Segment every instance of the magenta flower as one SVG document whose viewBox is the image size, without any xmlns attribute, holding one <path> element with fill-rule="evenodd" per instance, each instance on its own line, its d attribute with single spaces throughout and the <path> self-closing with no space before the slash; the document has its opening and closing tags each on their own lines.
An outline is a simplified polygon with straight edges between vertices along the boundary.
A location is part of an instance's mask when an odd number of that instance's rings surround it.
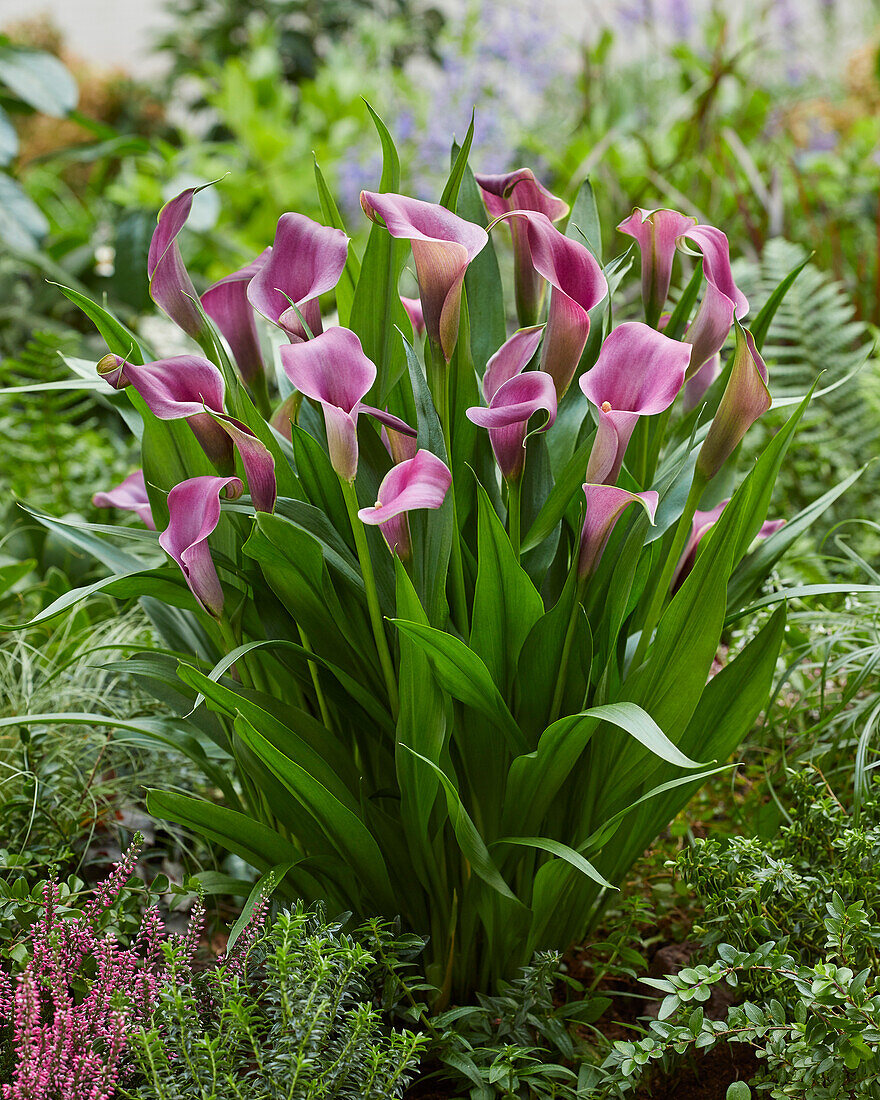
<svg viewBox="0 0 880 1100">
<path fill-rule="evenodd" d="M 693 568 L 696 558 L 697 549 L 701 541 L 717 522 L 729 501 L 728 497 L 712 509 L 705 511 L 696 511 L 692 523 L 691 532 L 673 576 L 672 591 L 676 590 Z M 762 541 L 783 527 L 786 521 L 781 519 L 764 522 L 755 538 Z"/>
<path fill-rule="evenodd" d="M 267 248 L 251 263 L 213 284 L 201 297 L 203 307 L 208 316 L 215 322 L 229 345 L 241 376 L 245 383 L 250 384 L 263 372 L 264 366 L 255 321 L 254 312 L 247 295 L 249 283 L 264 265 L 271 254 L 271 248 Z"/>
<path fill-rule="evenodd" d="M 528 210 L 541 212 L 553 223 L 566 216 L 569 210 L 568 204 L 554 196 L 537 180 L 530 169 L 524 168 L 504 175 L 476 175 L 475 179 L 481 188 L 488 213 L 493 218 L 498 218 L 514 210 Z M 511 219 L 509 223 L 513 240 L 516 305 L 520 323 L 525 326 L 534 324 L 540 312 L 544 283 L 532 262 L 527 226 L 520 219 Z"/>
<path fill-rule="evenodd" d="M 270 512 L 274 509 L 276 489 L 273 456 L 248 427 L 224 412 L 224 383 L 218 367 L 198 355 L 184 355 L 140 365 L 130 363 L 109 353 L 98 364 L 98 371 L 113 388 L 120 389 L 132 385 L 155 416 L 162 420 L 185 419 L 208 457 L 221 472 L 231 470 L 234 448 L 238 450 L 246 473 L 251 497 L 256 510 Z"/>
<path fill-rule="evenodd" d="M 669 338 L 640 322 L 627 322 L 614 329 L 604 341 L 595 366 L 580 378 L 580 386 L 585 395 L 598 411 L 598 427 L 587 469 L 587 478 L 592 482 L 613 484 L 618 477 L 630 438 L 640 416 L 657 414 L 670 406 L 683 385 L 691 350 L 687 345 Z"/>
<path fill-rule="evenodd" d="M 415 265 L 427 335 L 431 341 L 439 345 L 446 360 L 451 358 L 458 336 L 462 287 L 467 267 L 489 240 L 485 229 L 459 217 L 441 206 L 397 194 L 382 194 L 364 191 L 361 195 L 361 206 L 369 219 L 383 223 L 391 236 L 410 241 Z"/>
<path fill-rule="evenodd" d="M 363 400 L 376 378 L 376 367 L 364 353 L 359 338 L 347 328 L 333 328 L 310 340 L 283 346 L 280 350 L 282 365 L 290 381 L 305 396 L 320 403 L 323 409 L 330 459 L 334 469 L 341 478 L 351 482 L 356 474 L 358 461 L 357 418 L 360 412 L 368 413 L 390 428 L 408 435 L 416 435 L 413 429 L 391 414 L 364 404 Z"/>
<path fill-rule="evenodd" d="M 748 312 L 748 301 L 735 284 L 731 271 L 728 239 L 722 231 L 707 225 L 696 225 L 683 234 L 683 238 L 698 247 L 703 257 L 703 269 L 707 284 L 706 290 L 695 317 L 684 339 L 694 347 L 688 372 L 688 380 L 723 346 L 735 318 L 742 320 Z"/>
<path fill-rule="evenodd" d="M 509 480 L 519 477 L 523 471 L 528 420 L 542 409 L 547 413 L 545 421 L 537 430 L 546 431 L 555 421 L 557 409 L 556 389 L 552 378 L 544 371 L 523 371 L 536 352 L 542 333 L 542 325 L 516 332 L 490 359 L 483 380 L 483 391 L 489 407 L 472 407 L 465 411 L 471 421 L 488 429 L 493 452 L 504 477 Z"/>
<path fill-rule="evenodd" d="M 518 210 L 510 213 L 507 217 L 525 223 L 532 264 L 537 273 L 549 282 L 552 288 L 540 367 L 554 379 L 558 400 L 564 395 L 574 375 L 585 346 L 590 326 L 589 311 L 606 297 L 608 287 L 600 266 L 586 247 L 560 233 L 544 213 Z"/>
<path fill-rule="evenodd" d="M 425 323 L 421 300 L 418 298 L 411 298 L 401 295 L 400 300 L 410 320 L 416 335 L 423 335 L 425 331 Z"/>
<path fill-rule="evenodd" d="M 392 554 L 396 552 L 402 560 L 409 556 L 411 546 L 407 513 L 415 509 L 437 509 L 442 505 L 451 484 L 452 475 L 441 459 L 428 450 L 419 449 L 413 457 L 397 464 L 387 473 L 380 486 L 375 506 L 359 509 L 358 516 L 364 524 L 379 525 Z"/>
<path fill-rule="evenodd" d="M 216 477 L 208 475 L 191 478 L 173 487 L 168 494 L 169 524 L 159 537 L 160 546 L 177 562 L 193 594 L 208 613 L 217 618 L 222 614 L 224 595 L 211 555 L 207 540 L 216 528 L 221 514 L 220 499 L 236 499 L 243 492 L 243 483 L 236 477 Z"/>
<path fill-rule="evenodd" d="M 763 360 L 757 351 L 751 334 L 736 322 L 736 342 L 730 376 L 719 406 L 697 458 L 696 474 L 708 481 L 718 473 L 752 424 L 771 407 L 772 400 L 768 387 L 768 372 Z"/>
<path fill-rule="evenodd" d="M 382 441 L 395 463 L 399 463 L 414 457 L 418 450 L 418 445 L 415 437 L 387 427 L 383 424 L 380 434 Z"/>
<path fill-rule="evenodd" d="M 578 567 L 578 576 L 583 579 L 595 572 L 613 529 L 620 517 L 630 504 L 639 503 L 645 510 L 653 526 L 659 498 L 658 493 L 653 490 L 635 494 L 611 485 L 587 484 L 582 485 L 586 500 L 586 513 L 581 537 Z"/>
<path fill-rule="evenodd" d="M 206 327 L 197 305 L 197 295 L 183 262 L 176 239 L 189 216 L 194 195 L 203 187 L 195 187 L 186 189 L 164 206 L 158 216 L 158 225 L 152 237 L 148 253 L 148 273 L 150 294 L 154 301 L 185 333 L 200 342 L 206 335 Z"/>
<path fill-rule="evenodd" d="M 308 335 L 297 310 L 314 336 L 322 332 L 319 296 L 335 288 L 345 265 L 349 240 L 341 230 L 324 226 L 301 214 L 285 212 L 278 221 L 274 243 L 270 255 L 247 285 L 247 297 L 251 304 L 260 314 L 283 330 L 292 341 L 307 339 Z"/>
<path fill-rule="evenodd" d="M 110 490 L 96 493 L 91 500 L 96 507 L 113 508 L 135 512 L 143 523 L 151 530 L 156 530 L 147 494 L 143 471 L 139 469 L 127 477 L 118 485 Z"/>
<path fill-rule="evenodd" d="M 716 352 L 713 356 L 704 363 L 685 383 L 683 394 L 682 409 L 686 413 L 697 407 L 720 372 L 720 352 Z"/>
<path fill-rule="evenodd" d="M 696 219 L 668 209 L 650 210 L 636 208 L 630 217 L 617 226 L 618 230 L 634 238 L 638 242 L 641 255 L 641 275 L 642 297 L 648 323 L 655 326 L 669 292 L 672 267 L 677 240 L 696 224 Z"/>
</svg>

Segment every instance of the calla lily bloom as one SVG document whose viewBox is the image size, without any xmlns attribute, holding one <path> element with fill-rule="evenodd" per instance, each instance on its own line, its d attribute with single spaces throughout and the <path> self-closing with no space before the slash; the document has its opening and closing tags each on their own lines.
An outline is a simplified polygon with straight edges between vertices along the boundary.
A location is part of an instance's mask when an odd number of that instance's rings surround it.
<svg viewBox="0 0 880 1100">
<path fill-rule="evenodd" d="M 279 220 L 271 253 L 247 285 L 247 297 L 251 304 L 261 315 L 284 331 L 292 341 L 307 339 L 308 335 L 303 320 L 314 337 L 323 331 L 318 297 L 336 287 L 346 262 L 349 238 L 339 229 L 324 226 L 299 213 L 284 213 Z"/>
<path fill-rule="evenodd" d="M 715 526 L 729 501 L 729 497 L 708 511 L 696 511 L 692 523 L 691 532 L 673 576 L 672 585 L 673 592 L 677 589 L 692 569 L 696 558 L 697 549 L 702 539 Z M 760 540 L 766 539 L 785 525 L 784 518 L 765 522 L 760 529 L 756 538 Z"/>
<path fill-rule="evenodd" d="M 697 458 L 696 474 L 708 481 L 715 477 L 752 424 L 771 407 L 772 400 L 768 387 L 768 374 L 766 366 L 756 348 L 751 334 L 736 321 L 736 343 L 730 376 L 716 413 Z"/>
<path fill-rule="evenodd" d="M 158 225 L 152 236 L 148 254 L 148 273 L 150 294 L 154 301 L 185 332 L 199 342 L 207 335 L 205 322 L 196 304 L 197 295 L 183 262 L 176 239 L 189 216 L 194 195 L 204 187 L 195 187 L 186 189 L 164 206 L 158 216 Z"/>
<path fill-rule="evenodd" d="M 141 521 L 151 530 L 156 530 L 147 494 L 143 471 L 139 469 L 127 477 L 118 485 L 110 490 L 97 493 L 92 497 L 92 502 L 96 507 L 117 509 L 135 512 Z"/>
<path fill-rule="evenodd" d="M 411 298 L 401 295 L 400 300 L 409 318 L 415 333 L 420 336 L 424 334 L 425 330 L 425 323 L 421 300 L 418 298 Z"/>
<path fill-rule="evenodd" d="M 545 431 L 555 422 L 557 408 L 556 393 L 552 378 L 543 371 L 523 372 L 537 350 L 542 334 L 542 325 L 518 331 L 490 358 L 483 380 L 483 392 L 489 408 L 473 407 L 465 413 L 471 421 L 487 429 L 496 459 L 504 477 L 509 480 L 519 477 L 523 469 L 527 427 L 530 417 L 542 410 L 548 413 L 545 422 L 538 430 Z"/>
<path fill-rule="evenodd" d="M 169 525 L 159 536 L 159 544 L 179 565 L 190 589 L 208 613 L 217 618 L 222 614 L 224 595 L 211 555 L 207 539 L 216 528 L 221 514 L 220 499 L 236 499 L 243 492 L 243 483 L 236 477 L 216 477 L 208 475 L 189 479 L 173 487 L 168 494 Z"/>
<path fill-rule="evenodd" d="M 586 500 L 586 513 L 581 537 L 578 567 L 578 575 L 582 580 L 595 572 L 614 527 L 626 508 L 633 503 L 639 503 L 645 510 L 653 526 L 659 498 L 658 493 L 652 490 L 640 493 L 632 493 L 611 485 L 587 484 L 582 485 Z"/>
<path fill-rule="evenodd" d="M 529 210 L 541 212 L 552 222 L 558 221 L 569 212 L 568 204 L 551 194 L 535 177 L 530 169 L 524 168 L 507 174 L 497 175 L 477 174 L 475 178 L 482 191 L 487 211 L 493 219 L 515 210 Z M 526 225 L 517 218 L 509 221 L 513 242 L 516 304 L 518 317 L 522 326 L 533 325 L 539 315 L 544 284 L 532 261 Z"/>
<path fill-rule="evenodd" d="M 442 505 L 451 484 L 452 475 L 443 461 L 427 449 L 419 449 L 413 457 L 397 464 L 387 473 L 380 486 L 375 506 L 359 509 L 358 516 L 364 524 L 379 525 L 392 553 L 396 552 L 401 559 L 408 558 L 410 551 L 410 537 L 407 513 L 415 509 L 437 509 Z"/>
<path fill-rule="evenodd" d="M 416 435 L 415 431 L 398 418 L 384 411 L 365 405 L 362 400 L 372 386 L 377 374 L 375 365 L 364 353 L 359 338 L 347 328 L 332 328 L 311 340 L 283 346 L 280 350 L 282 365 L 290 381 L 305 396 L 321 404 L 324 415 L 329 454 L 334 469 L 341 478 L 351 482 L 356 474 L 358 461 L 357 418 L 360 412 L 368 413 L 390 428 L 408 435 Z"/>
<path fill-rule="evenodd" d="M 598 409 L 598 427 L 586 473 L 590 482 L 613 484 L 618 477 L 630 438 L 640 416 L 660 413 L 670 406 L 683 385 L 691 348 L 687 345 L 669 338 L 641 322 L 627 322 L 614 329 L 604 341 L 595 366 L 580 378 L 580 386 L 586 397 Z"/>
<path fill-rule="evenodd" d="M 271 254 L 271 248 L 267 248 L 251 263 L 213 284 L 201 297 L 203 307 L 208 316 L 215 322 L 229 345 L 242 378 L 248 385 L 265 370 L 258 337 L 253 309 L 248 299 L 247 291 L 249 283 L 265 264 Z"/>
<path fill-rule="evenodd" d="M 722 231 L 707 225 L 697 225 L 682 235 L 684 239 L 698 247 L 703 257 L 703 269 L 707 285 L 706 290 L 695 317 L 684 339 L 694 347 L 688 374 L 688 380 L 723 346 L 735 317 L 740 321 L 747 315 L 749 307 L 748 301 L 736 285 L 731 271 L 728 239 Z"/>
<path fill-rule="evenodd" d="M 641 255 L 641 277 L 642 297 L 648 323 L 655 326 L 668 296 L 673 262 L 677 240 L 696 224 L 696 219 L 669 209 L 649 210 L 637 207 L 630 216 L 617 226 L 618 230 L 632 237 L 638 242 Z"/>
<path fill-rule="evenodd" d="M 446 360 L 451 359 L 458 337 L 462 286 L 468 265 L 488 242 L 488 235 L 483 228 L 461 218 L 439 205 L 392 193 L 384 194 L 363 191 L 360 196 L 362 209 L 372 221 L 382 221 L 392 237 L 409 240 L 412 249 L 427 335 L 430 340 L 439 345 Z"/>
<path fill-rule="evenodd" d="M 686 413 L 697 407 L 720 372 L 720 351 L 707 360 L 685 383 L 683 394 L 682 409 Z"/>
<path fill-rule="evenodd" d="M 380 436 L 382 441 L 395 463 L 399 463 L 414 457 L 418 450 L 418 445 L 415 437 L 395 430 L 382 425 Z"/>
<path fill-rule="evenodd" d="M 518 210 L 507 215 L 508 219 L 522 221 L 527 226 L 527 238 L 533 267 L 552 287 L 540 367 L 554 378 L 558 399 L 562 398 L 572 379 L 585 346 L 590 326 L 589 311 L 606 297 L 608 287 L 600 265 L 585 246 L 559 232 L 544 213 Z"/>
<path fill-rule="evenodd" d="M 274 509 L 276 492 L 273 456 L 247 426 L 225 413 L 223 407 L 225 389 L 222 375 L 215 365 L 197 355 L 184 355 L 140 365 L 130 363 L 110 353 L 98 363 L 97 370 L 114 389 L 121 389 L 132 385 L 156 417 L 162 420 L 185 419 L 208 457 L 221 471 L 231 468 L 234 447 L 238 450 L 247 476 L 250 493 L 256 510 L 270 512 Z"/>
</svg>

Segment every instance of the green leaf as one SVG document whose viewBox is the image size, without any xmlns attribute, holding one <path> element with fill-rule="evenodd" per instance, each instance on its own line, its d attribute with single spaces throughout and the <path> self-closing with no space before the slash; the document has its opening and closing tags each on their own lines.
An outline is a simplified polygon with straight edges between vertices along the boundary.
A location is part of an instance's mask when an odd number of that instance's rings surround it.
<svg viewBox="0 0 880 1100">
<path fill-rule="evenodd" d="M 356 287 L 360 274 L 360 264 L 349 242 L 345 267 L 335 290 L 336 302 L 340 325 L 348 326 Z M 346 233 L 346 229 L 334 198 L 321 171 L 316 158 L 314 158 L 314 169 L 318 194 L 324 223 Z"/>
<path fill-rule="evenodd" d="M 702 284 L 702 263 L 697 263 L 690 280 L 673 310 L 664 332 L 669 338 L 678 340 L 683 335 Z"/>
<path fill-rule="evenodd" d="M 470 648 L 482 658 L 494 681 L 504 696 L 508 695 L 523 644 L 532 628 L 545 611 L 541 598 L 528 576 L 517 561 L 508 537 L 484 489 L 477 483 L 479 517 L 478 522 L 478 571 L 474 596 Z"/>
<path fill-rule="evenodd" d="M 489 241 L 469 265 L 465 275 L 465 289 L 471 333 L 470 344 L 471 355 L 477 372 L 482 375 L 491 356 L 499 349 L 506 339 L 506 317 L 500 271 L 491 233 Z M 478 185 L 469 166 L 465 165 L 456 212 L 468 221 L 486 228 L 487 222 L 485 210 Z"/>
<path fill-rule="evenodd" d="M 0 83 L 25 103 L 40 113 L 60 118 L 66 115 L 76 106 L 79 94 L 76 82 L 68 69 L 57 57 L 45 51 L 28 49 L 17 45 L 1 44 L 0 49 Z"/>
<path fill-rule="evenodd" d="M 550 535 L 562 518 L 571 501 L 584 482 L 586 467 L 593 441 L 591 437 L 578 448 L 555 479 L 555 484 L 522 542 L 521 551 L 525 553 L 540 545 Z"/>
<path fill-rule="evenodd" d="M 244 929 L 249 925 L 258 906 L 262 904 L 265 898 L 273 893 L 283 880 L 286 874 L 295 864 L 290 861 L 277 865 L 266 872 L 258 879 L 250 893 L 240 915 L 231 928 L 227 941 L 225 952 L 227 959 Z"/>
<path fill-rule="evenodd" d="M 794 599 L 803 599 L 815 596 L 835 594 L 858 593 L 880 594 L 880 585 L 871 585 L 827 583 L 818 584 L 799 585 L 783 589 L 760 598 L 748 607 L 739 610 L 727 616 L 725 620 L 725 627 L 761 609 L 783 601 Z"/>
<path fill-rule="evenodd" d="M 503 733 L 513 752 L 527 751 L 524 735 L 514 720 L 483 661 L 461 640 L 440 630 L 420 623 L 392 618 L 392 623 L 421 647 L 429 659 L 440 686 L 454 697 L 485 716 Z"/>
<path fill-rule="evenodd" d="M 39 242 L 49 231 L 49 223 L 39 208 L 12 177 L 4 173 L 0 173 L 0 239 L 8 249 L 17 250 L 26 256 L 37 249 Z"/>
<path fill-rule="evenodd" d="M 457 149 L 453 146 L 454 159 L 451 172 L 443 191 L 439 204 L 455 214 L 462 181 L 468 162 L 468 158 L 474 135 L 474 111 L 472 110 L 471 120 L 462 146 Z"/>
<path fill-rule="evenodd" d="M 617 889 L 602 876 L 589 861 L 569 846 L 548 838 L 514 836 L 498 838 L 492 845 L 506 844 L 522 846 L 542 850 L 564 860 L 572 866 L 601 887 L 613 890 Z"/>
<path fill-rule="evenodd" d="M 67 298 L 81 309 L 84 314 L 92 321 L 111 352 L 137 365 L 154 358 L 150 350 L 141 344 L 138 337 L 107 310 L 93 302 L 86 296 L 73 289 L 57 283 L 49 283 L 58 287 Z"/>
<path fill-rule="evenodd" d="M 601 225 L 594 192 L 588 176 L 581 184 L 569 217 L 565 235 L 571 239 L 582 240 L 596 259 L 602 263 Z"/>
<path fill-rule="evenodd" d="M 7 165 L 13 160 L 18 151 L 19 145 L 17 133 L 6 112 L 0 109 L 0 165 Z"/>
</svg>

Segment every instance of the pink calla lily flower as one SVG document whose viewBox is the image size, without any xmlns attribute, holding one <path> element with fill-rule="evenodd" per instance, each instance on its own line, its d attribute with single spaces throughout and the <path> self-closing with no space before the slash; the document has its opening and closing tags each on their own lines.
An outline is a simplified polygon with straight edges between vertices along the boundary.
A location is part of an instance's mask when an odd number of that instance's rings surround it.
<svg viewBox="0 0 880 1100">
<path fill-rule="evenodd" d="M 581 390 L 598 411 L 598 428 L 587 468 L 587 478 L 593 483 L 614 483 L 618 477 L 630 438 L 640 416 L 657 414 L 670 406 L 683 385 L 691 348 L 687 345 L 669 338 L 641 322 L 627 322 L 614 329 L 604 341 L 595 366 L 580 378 Z"/>
<path fill-rule="evenodd" d="M 424 334 L 426 329 L 424 315 L 421 300 L 418 298 L 412 298 L 401 295 L 400 300 L 409 318 L 414 330 L 415 334 L 420 336 Z"/>
<path fill-rule="evenodd" d="M 414 457 L 418 450 L 417 439 L 413 436 L 405 434 L 383 425 L 380 432 L 382 441 L 395 463 L 399 463 Z"/>
<path fill-rule="evenodd" d="M 698 225 L 686 231 L 681 238 L 697 246 L 703 256 L 703 268 L 707 286 L 696 315 L 684 339 L 694 347 L 688 372 L 688 380 L 723 346 L 735 318 L 741 321 L 747 314 L 749 307 L 748 301 L 736 285 L 731 271 L 728 239 L 722 231 L 707 225 Z"/>
<path fill-rule="evenodd" d="M 216 366 L 200 356 L 189 354 L 139 365 L 133 364 L 109 353 L 98 363 L 97 370 L 115 390 L 132 385 L 156 417 L 161 420 L 185 419 L 208 457 L 220 470 L 229 470 L 233 460 L 233 447 L 238 450 L 247 476 L 250 493 L 256 510 L 270 512 L 274 509 L 276 491 L 273 456 L 247 426 L 225 413 L 223 406 L 225 391 L 222 375 Z"/>
<path fill-rule="evenodd" d="M 685 383 L 683 394 L 682 409 L 686 413 L 697 407 L 720 372 L 720 352 L 717 352 L 700 367 L 698 371 L 689 378 Z"/>
<path fill-rule="evenodd" d="M 523 470 L 529 417 L 543 410 L 548 414 L 538 431 L 547 431 L 555 421 L 557 409 L 556 391 L 552 378 L 543 371 L 523 372 L 537 350 L 541 338 L 543 325 L 517 331 L 490 359 L 483 380 L 483 392 L 489 407 L 472 407 L 465 412 L 472 422 L 488 429 L 493 452 L 504 477 L 509 480 L 519 477 Z"/>
<path fill-rule="evenodd" d="M 359 509 L 358 516 L 364 524 L 379 525 L 392 554 L 396 552 L 402 560 L 408 558 L 411 545 L 407 513 L 415 509 L 436 509 L 442 506 L 451 484 L 452 476 L 446 464 L 430 451 L 420 448 L 413 457 L 397 464 L 387 473 L 380 486 L 375 506 Z"/>
<path fill-rule="evenodd" d="M 695 562 L 697 550 L 700 543 L 720 518 L 729 501 L 728 497 L 709 511 L 696 511 L 692 523 L 691 532 L 673 576 L 672 591 L 676 590 L 691 571 Z M 765 521 L 756 536 L 756 540 L 765 540 L 785 525 L 785 519 Z"/>
<path fill-rule="evenodd" d="M 415 435 L 415 431 L 398 418 L 386 412 L 364 404 L 362 400 L 372 386 L 377 374 L 375 365 L 364 353 L 359 338 L 347 328 L 333 328 L 308 341 L 283 346 L 280 350 L 282 365 L 290 381 L 305 396 L 320 403 L 324 414 L 330 460 L 336 473 L 345 480 L 354 481 L 358 462 L 357 421 L 358 413 L 365 412 L 402 434 Z"/>
<path fill-rule="evenodd" d="M 115 487 L 109 490 L 96 493 L 91 500 L 94 505 L 101 508 L 113 508 L 134 512 L 150 531 L 156 529 L 148 499 L 143 471 L 139 469 L 131 474 Z"/>
<path fill-rule="evenodd" d="M 336 287 L 346 262 L 349 239 L 341 230 L 324 226 L 299 213 L 284 213 L 279 220 L 271 253 L 247 285 L 247 298 L 256 311 L 284 331 L 293 342 L 308 338 L 303 319 L 314 337 L 322 332 L 319 296 Z"/>
<path fill-rule="evenodd" d="M 736 343 L 731 371 L 724 393 L 698 456 L 695 471 L 697 475 L 708 481 L 716 476 L 753 423 L 771 407 L 772 400 L 768 387 L 768 374 L 766 366 L 755 345 L 752 335 L 736 321 Z"/>
<path fill-rule="evenodd" d="M 499 175 L 477 174 L 475 178 L 482 191 L 485 204 L 490 217 L 495 219 L 514 210 L 530 210 L 542 213 L 552 222 L 560 221 L 569 211 L 568 204 L 550 193 L 535 177 L 531 169 L 523 168 L 510 173 Z M 516 304 L 520 324 L 526 326 L 533 325 L 538 318 L 545 284 L 532 263 L 527 226 L 520 219 L 511 219 L 509 223 L 513 242 Z"/>
<path fill-rule="evenodd" d="M 218 619 L 222 613 L 224 595 L 210 551 L 207 539 L 216 528 L 221 514 L 220 499 L 236 499 L 243 492 L 243 483 L 236 477 L 217 477 L 206 475 L 189 479 L 173 487 L 168 494 L 169 525 L 159 536 L 159 544 L 179 565 L 190 589 L 207 612 Z"/>
<path fill-rule="evenodd" d="M 558 399 L 562 398 L 572 380 L 585 346 L 590 326 L 589 311 L 601 302 L 609 289 L 600 265 L 586 247 L 560 233 L 546 215 L 537 211 L 515 210 L 505 218 L 524 222 L 533 268 L 552 286 L 540 367 L 554 379 Z"/>
<path fill-rule="evenodd" d="M 651 210 L 636 208 L 630 217 L 616 226 L 619 231 L 632 237 L 638 242 L 641 255 L 641 277 L 642 297 L 648 323 L 654 326 L 657 322 L 668 295 L 677 240 L 696 224 L 696 219 L 669 209 Z"/>
<path fill-rule="evenodd" d="M 152 236 L 148 254 L 148 273 L 150 294 L 153 300 L 182 330 L 198 342 L 206 337 L 206 325 L 196 304 L 197 296 L 189 275 L 184 265 L 176 240 L 190 213 L 194 195 L 208 185 L 186 189 L 163 206 L 158 216 L 158 225 Z"/>
<path fill-rule="evenodd" d="M 459 217 L 440 205 L 390 193 L 383 194 L 364 191 L 360 195 L 362 209 L 372 221 L 381 221 L 393 238 L 410 240 L 428 339 L 441 348 L 444 358 L 449 362 L 458 339 L 462 287 L 467 267 L 489 240 L 485 229 Z"/>
<path fill-rule="evenodd" d="M 271 248 L 267 248 L 249 264 L 214 283 L 201 297 L 203 307 L 208 316 L 213 320 L 228 343 L 242 379 L 249 385 L 263 372 L 264 366 L 253 309 L 248 299 L 247 292 L 249 283 L 265 264 L 271 254 Z"/>
<path fill-rule="evenodd" d="M 632 493 L 612 485 L 587 484 L 582 486 L 586 499 L 586 513 L 581 537 L 577 576 L 584 580 L 595 572 L 614 527 L 625 510 L 633 503 L 638 503 L 644 508 L 653 526 L 659 499 L 658 493 L 652 490 L 640 493 Z"/>
</svg>

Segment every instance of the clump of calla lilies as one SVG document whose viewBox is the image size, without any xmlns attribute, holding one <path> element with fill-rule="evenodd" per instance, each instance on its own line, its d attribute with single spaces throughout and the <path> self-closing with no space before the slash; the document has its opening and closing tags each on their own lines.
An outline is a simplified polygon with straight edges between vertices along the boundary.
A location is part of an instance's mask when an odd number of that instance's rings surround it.
<svg viewBox="0 0 880 1100">
<path fill-rule="evenodd" d="M 568 202 L 550 192 L 527 167 L 507 174 L 472 174 L 465 140 L 439 203 L 403 195 L 392 138 L 377 118 L 386 161 L 378 188 L 360 195 L 370 235 L 357 251 L 318 170 L 323 221 L 285 212 L 264 252 L 198 294 L 183 259 L 193 187 L 160 210 L 147 265 L 152 299 L 193 343 L 187 354 L 158 359 L 140 338 L 94 304 L 90 313 L 109 346 L 97 368 L 113 401 L 130 399 L 141 418 L 143 467 L 94 501 L 146 527 L 124 564 L 126 592 L 137 576 L 165 645 L 154 657 L 157 694 L 175 674 L 189 707 L 179 720 L 179 745 L 224 794 L 217 804 L 172 791 L 151 791 L 151 811 L 201 832 L 274 880 L 284 895 L 395 918 L 430 939 L 424 964 L 438 1007 L 511 975 L 539 949 L 563 950 L 588 932 L 638 856 L 711 773 L 724 768 L 768 698 L 785 621 L 785 592 L 761 593 L 767 575 L 821 507 L 803 516 L 771 517 L 772 487 L 808 397 L 757 456 L 740 463 L 743 440 L 773 402 L 760 343 L 792 276 L 755 315 L 733 278 L 727 236 L 681 211 L 636 209 L 604 243 L 589 182 Z"/>
</svg>

